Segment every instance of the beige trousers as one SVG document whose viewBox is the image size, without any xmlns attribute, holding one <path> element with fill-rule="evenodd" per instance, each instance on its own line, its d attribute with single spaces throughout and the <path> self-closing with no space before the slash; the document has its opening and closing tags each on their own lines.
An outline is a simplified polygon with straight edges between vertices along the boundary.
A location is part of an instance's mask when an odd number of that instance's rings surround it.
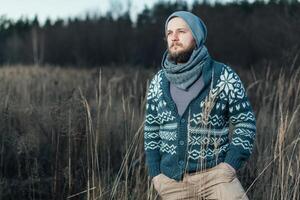
<svg viewBox="0 0 300 200">
<path fill-rule="evenodd" d="M 248 200 L 244 190 L 241 184 L 236 176 L 235 171 L 226 164 L 220 162 L 220 164 L 212 168 L 203 171 L 191 174 L 186 174 L 182 181 L 178 182 L 168 177 L 163 174 L 160 174 L 156 177 L 154 177 L 153 182 L 155 188 L 163 200 L 180 200 L 182 199 L 199 200 Z"/>
</svg>

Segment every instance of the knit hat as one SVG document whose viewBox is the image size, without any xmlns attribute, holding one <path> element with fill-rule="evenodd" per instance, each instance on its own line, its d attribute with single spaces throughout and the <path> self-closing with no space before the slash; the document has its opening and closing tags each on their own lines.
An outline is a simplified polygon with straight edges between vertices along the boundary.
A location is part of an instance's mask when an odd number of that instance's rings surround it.
<svg viewBox="0 0 300 200">
<path fill-rule="evenodd" d="M 175 17 L 179 17 L 183 19 L 186 22 L 190 29 L 195 40 L 197 47 L 198 48 L 202 46 L 205 43 L 207 35 L 207 30 L 205 25 L 201 19 L 195 15 L 190 12 L 184 11 L 176 11 L 167 18 L 165 25 L 165 31 L 167 30 L 167 26 L 169 21 L 173 18 Z"/>
</svg>

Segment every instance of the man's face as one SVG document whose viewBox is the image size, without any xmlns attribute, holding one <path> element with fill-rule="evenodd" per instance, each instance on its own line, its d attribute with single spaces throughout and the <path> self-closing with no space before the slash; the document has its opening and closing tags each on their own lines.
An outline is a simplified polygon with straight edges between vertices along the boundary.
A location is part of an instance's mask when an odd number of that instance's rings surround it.
<svg viewBox="0 0 300 200">
<path fill-rule="evenodd" d="M 189 28 L 185 21 L 181 18 L 177 17 L 173 17 L 168 23 L 166 33 L 167 42 L 169 55 L 169 59 L 173 61 L 175 61 L 175 63 L 183 63 L 187 62 L 195 47 L 195 42 L 192 33 Z"/>
</svg>

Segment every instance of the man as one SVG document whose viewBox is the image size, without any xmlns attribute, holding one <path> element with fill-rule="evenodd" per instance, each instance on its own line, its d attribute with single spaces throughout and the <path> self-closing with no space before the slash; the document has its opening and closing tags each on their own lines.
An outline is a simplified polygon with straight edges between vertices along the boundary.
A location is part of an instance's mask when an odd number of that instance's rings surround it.
<svg viewBox="0 0 300 200">
<path fill-rule="evenodd" d="M 162 58 L 162 68 L 153 78 L 148 89 L 144 135 L 146 162 L 149 174 L 158 193 L 164 199 L 210 199 L 227 200 L 248 199 L 245 192 L 236 176 L 236 172 L 251 154 L 256 130 L 255 117 L 246 95 L 245 90 L 238 76 L 229 66 L 215 61 L 211 58 L 204 44 L 207 34 L 206 28 L 202 20 L 190 12 L 178 11 L 169 16 L 165 25 L 165 31 L 168 48 Z M 229 139 L 229 131 L 233 135 Z"/>
</svg>

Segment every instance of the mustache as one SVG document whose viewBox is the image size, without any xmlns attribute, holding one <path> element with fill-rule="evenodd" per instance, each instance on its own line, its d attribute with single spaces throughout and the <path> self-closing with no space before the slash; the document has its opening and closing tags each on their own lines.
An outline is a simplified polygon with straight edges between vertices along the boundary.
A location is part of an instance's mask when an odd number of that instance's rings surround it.
<svg viewBox="0 0 300 200">
<path fill-rule="evenodd" d="M 177 46 L 183 47 L 183 44 L 178 42 L 173 42 L 175 43 L 172 43 L 170 47 L 172 47 L 176 45 Z"/>
</svg>

